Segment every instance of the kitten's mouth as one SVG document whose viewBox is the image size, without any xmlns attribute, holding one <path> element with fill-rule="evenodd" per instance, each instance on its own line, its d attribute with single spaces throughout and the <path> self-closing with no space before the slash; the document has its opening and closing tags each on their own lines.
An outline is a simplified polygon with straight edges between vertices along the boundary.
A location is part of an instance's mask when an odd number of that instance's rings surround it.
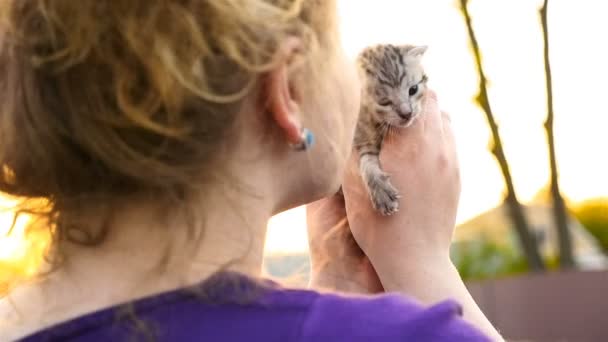
<svg viewBox="0 0 608 342">
<path fill-rule="evenodd" d="M 399 117 L 398 126 L 404 128 L 409 126 L 417 119 L 418 115 L 416 114 L 411 114 L 405 117 Z"/>
</svg>

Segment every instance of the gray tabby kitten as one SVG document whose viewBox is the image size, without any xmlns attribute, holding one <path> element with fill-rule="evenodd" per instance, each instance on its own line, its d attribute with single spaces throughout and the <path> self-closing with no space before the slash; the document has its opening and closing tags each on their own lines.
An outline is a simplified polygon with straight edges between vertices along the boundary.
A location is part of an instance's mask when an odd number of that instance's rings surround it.
<svg viewBox="0 0 608 342">
<path fill-rule="evenodd" d="M 427 78 L 421 65 L 420 60 L 428 47 L 407 45 L 403 46 L 383 45 L 378 45 L 364 49 L 358 57 L 357 61 L 362 82 L 361 104 L 359 117 L 354 140 L 354 146 L 359 155 L 359 169 L 371 199 L 374 208 L 384 215 L 391 215 L 399 210 L 399 193 L 391 183 L 388 174 L 382 170 L 379 159 L 379 155 L 383 140 L 389 130 L 393 128 L 402 128 L 410 126 L 421 112 L 422 95 L 426 87 Z"/>
</svg>

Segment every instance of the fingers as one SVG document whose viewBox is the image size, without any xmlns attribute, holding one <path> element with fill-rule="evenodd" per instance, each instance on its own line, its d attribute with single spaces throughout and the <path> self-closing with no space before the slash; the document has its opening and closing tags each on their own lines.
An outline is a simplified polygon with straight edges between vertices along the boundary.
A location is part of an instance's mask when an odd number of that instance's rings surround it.
<svg viewBox="0 0 608 342">
<path fill-rule="evenodd" d="M 454 141 L 454 135 L 452 125 L 451 116 L 446 112 L 441 110 L 442 126 L 444 138 Z"/>
<path fill-rule="evenodd" d="M 423 111 L 421 120 L 423 124 L 423 128 L 426 133 L 434 136 L 438 134 L 441 135 L 443 134 L 443 121 L 444 121 L 442 113 L 439 108 L 438 101 L 436 93 L 428 89 L 423 100 Z"/>
<path fill-rule="evenodd" d="M 343 187 L 345 206 L 348 207 L 353 205 L 359 205 L 364 204 L 368 205 L 369 201 L 366 189 L 359 171 L 359 157 L 358 153 L 354 152 L 349 160 L 343 176 Z"/>
<path fill-rule="evenodd" d="M 444 126 L 447 122 L 447 124 L 451 124 L 451 117 L 448 112 L 442 111 L 441 111 L 443 122 L 444 120 Z"/>
</svg>

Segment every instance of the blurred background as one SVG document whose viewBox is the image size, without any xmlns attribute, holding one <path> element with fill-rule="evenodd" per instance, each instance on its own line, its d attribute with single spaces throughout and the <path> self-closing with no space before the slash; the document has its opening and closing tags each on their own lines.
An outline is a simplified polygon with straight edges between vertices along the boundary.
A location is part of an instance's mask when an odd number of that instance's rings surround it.
<svg viewBox="0 0 608 342">
<path fill-rule="evenodd" d="M 541 21 L 542 0 L 431 0 L 338 0 L 344 47 L 352 58 L 367 45 L 381 43 L 429 45 L 424 61 L 431 87 L 438 93 L 441 106 L 451 114 L 462 168 L 462 194 L 452 258 L 476 298 L 495 324 L 515 338 L 535 338 L 539 340 L 582 340 L 608 334 L 608 330 L 588 318 L 583 322 L 562 314 L 566 306 L 570 316 L 608 315 L 608 301 L 600 295 L 608 282 L 604 269 L 607 265 L 608 236 L 608 110 L 604 103 L 608 73 L 608 49 L 605 36 L 608 32 L 608 2 L 593 0 L 554 0 L 549 2 L 545 28 Z M 273 218 L 269 224 L 266 269 L 269 275 L 306 285 L 308 266 L 305 208 L 296 208 Z M 14 217 L 7 211 L 0 213 L 0 296 L 7 291 L 12 280 L 32 276 L 41 261 L 40 256 L 48 244 L 45 233 L 23 231 L 24 222 L 17 222 L 10 235 L 6 235 Z M 547 120 L 549 112 L 543 28 L 549 31 L 549 56 L 552 79 L 553 120 Z M 500 311 L 497 307 L 516 307 L 511 311 Z M 10 207 L 10 200 L 2 199 L 3 206 Z M 554 141 L 549 145 L 547 127 Z M 550 296 L 562 296 L 557 301 Z"/>
</svg>

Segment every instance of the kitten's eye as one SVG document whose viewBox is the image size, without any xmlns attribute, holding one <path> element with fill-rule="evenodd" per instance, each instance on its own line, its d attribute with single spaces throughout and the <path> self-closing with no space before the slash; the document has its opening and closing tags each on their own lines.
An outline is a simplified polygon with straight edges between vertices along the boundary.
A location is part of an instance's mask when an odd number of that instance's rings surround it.
<svg viewBox="0 0 608 342">
<path fill-rule="evenodd" d="M 383 99 L 378 102 L 379 105 L 384 107 L 389 106 L 392 104 L 392 101 L 388 99 Z"/>
<path fill-rule="evenodd" d="M 413 85 L 415 86 L 410 87 L 409 92 L 409 96 L 411 96 L 415 95 L 418 91 L 419 88 L 418 85 Z"/>
</svg>

